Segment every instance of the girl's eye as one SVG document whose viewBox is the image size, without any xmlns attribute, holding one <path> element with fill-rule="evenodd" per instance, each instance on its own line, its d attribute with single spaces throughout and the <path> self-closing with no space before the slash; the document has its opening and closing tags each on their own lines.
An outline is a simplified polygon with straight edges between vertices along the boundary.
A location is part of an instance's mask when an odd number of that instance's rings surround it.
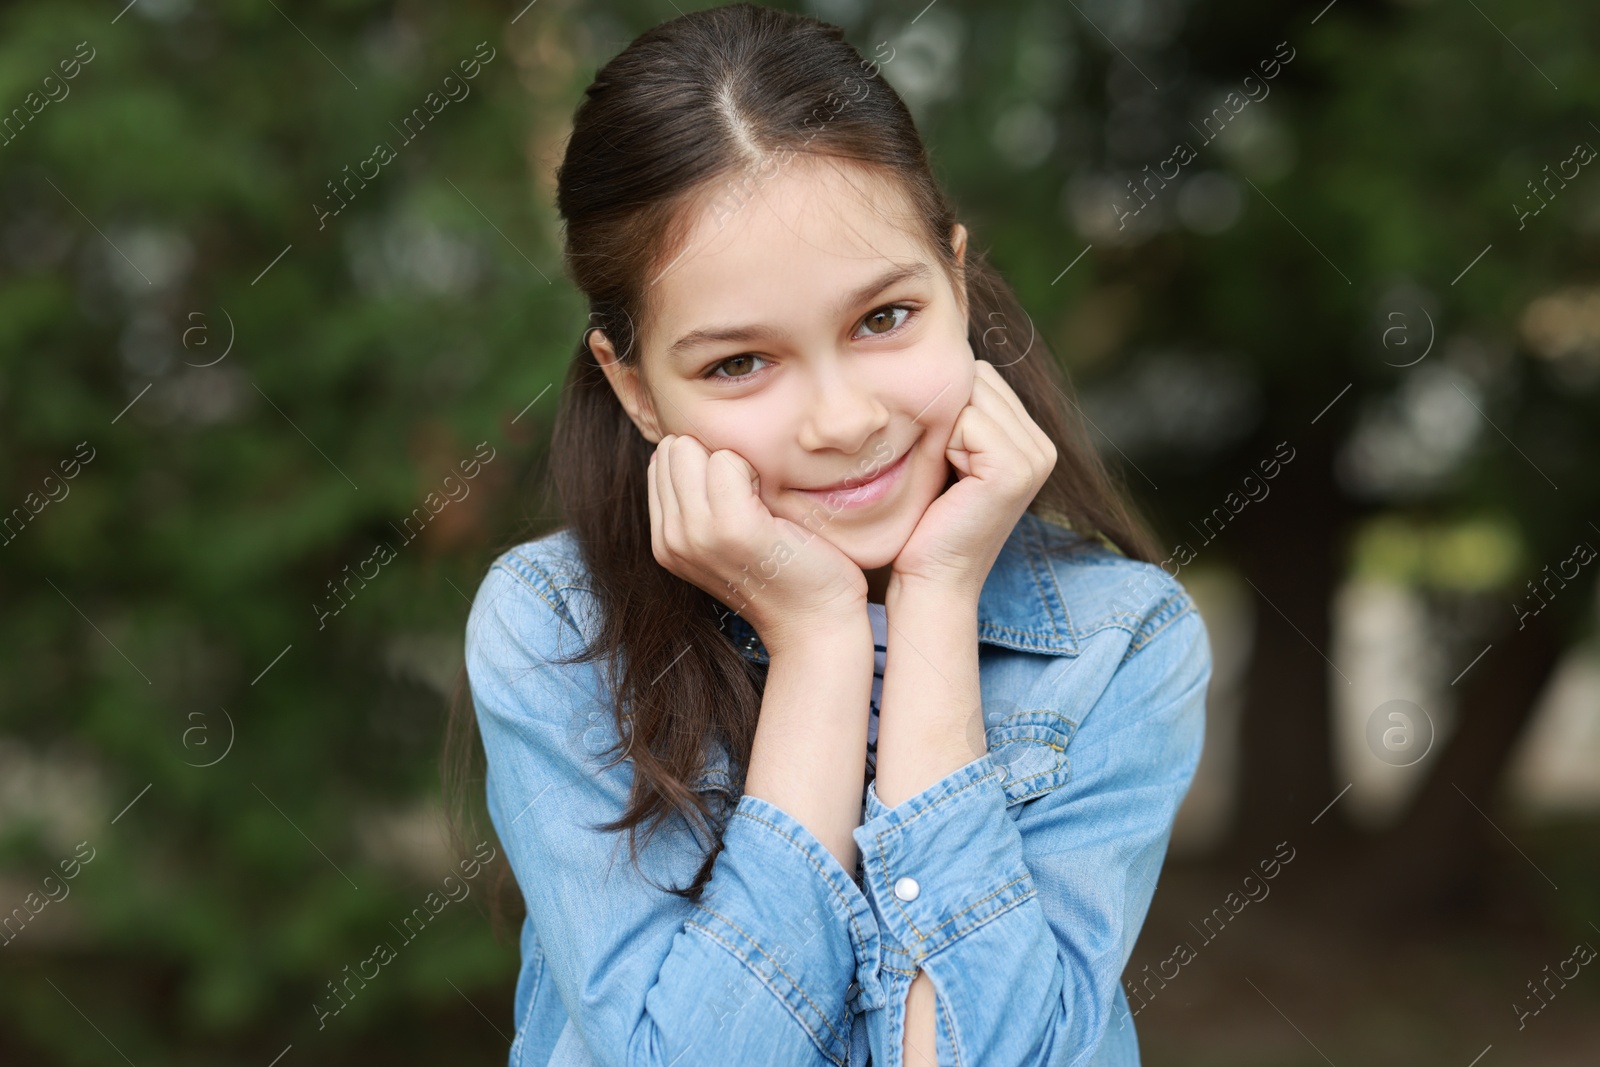
<svg viewBox="0 0 1600 1067">
<path fill-rule="evenodd" d="M 752 360 L 761 360 L 761 357 L 750 354 L 744 354 L 720 361 L 712 366 L 704 377 L 716 379 L 735 380 L 754 376 L 754 372 L 739 374 L 718 374 L 717 371 L 730 366 L 736 366 L 747 363 Z"/>
<path fill-rule="evenodd" d="M 906 304 L 890 304 L 873 310 L 863 320 L 863 325 L 867 327 L 871 336 L 885 336 L 895 332 L 917 314 L 917 308 Z M 904 312 L 906 317 L 898 322 L 894 322 L 892 313 L 897 311 Z M 885 328 L 873 329 L 874 322 Z M 891 313 L 886 319 L 884 312 Z"/>
<path fill-rule="evenodd" d="M 862 325 L 869 329 L 866 335 L 857 335 L 860 340 L 870 336 L 883 337 L 898 333 L 918 314 L 919 308 L 908 304 L 889 304 L 875 309 L 862 320 Z M 702 377 L 707 379 L 735 381 L 755 377 L 757 370 L 748 368 L 749 360 L 759 360 L 763 363 L 769 362 L 762 357 L 747 353 L 721 360 L 708 368 Z M 746 373 L 719 373 L 723 368 L 742 367 L 746 368 Z M 902 312 L 905 316 L 894 322 L 894 312 Z M 881 327 L 873 330 L 874 325 Z"/>
</svg>

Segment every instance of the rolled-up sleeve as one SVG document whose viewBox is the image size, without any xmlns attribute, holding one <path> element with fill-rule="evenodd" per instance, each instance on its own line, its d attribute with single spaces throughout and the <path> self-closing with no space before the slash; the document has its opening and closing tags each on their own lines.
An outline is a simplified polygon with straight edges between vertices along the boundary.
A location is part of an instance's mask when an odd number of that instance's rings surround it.
<svg viewBox="0 0 1600 1067">
<path fill-rule="evenodd" d="M 748 794 L 729 812 L 720 854 L 698 905 L 664 890 L 689 885 L 705 856 L 706 844 L 678 814 L 642 847 L 635 868 L 622 832 L 604 834 L 593 826 L 619 818 L 628 800 L 633 766 L 627 759 L 606 769 L 601 755 L 615 738 L 609 693 L 595 664 L 560 665 L 550 661 L 577 652 L 581 634 L 545 570 L 519 557 L 498 561 L 478 591 L 467 627 L 467 673 L 487 759 L 486 789 L 490 815 L 521 888 L 542 953 L 542 967 L 596 1064 L 676 1066 L 747 1063 L 800 1067 L 848 1063 L 853 1009 L 880 1005 L 878 931 L 872 908 L 849 874 L 806 828 L 778 807 Z M 527 1035 L 519 1032 L 511 1057 L 515 1064 Z"/>
<path fill-rule="evenodd" d="M 903 1063 L 906 995 L 917 970 L 926 970 L 936 990 L 936 1035 L 939 1063 L 1010 1067 L 1078 1067 L 1090 1061 L 1108 1031 L 1121 975 L 1149 907 L 1177 809 L 1192 782 L 1203 742 L 1204 702 L 1211 669 L 1209 640 L 1199 614 L 1192 607 L 1135 636 L 1092 707 L 1073 707 L 1073 686 L 1082 684 L 1074 658 L 1051 659 L 1028 694 L 1032 706 L 1071 711 L 1070 775 L 1059 785 L 1008 810 L 1004 763 L 988 752 L 889 809 L 869 786 L 865 821 L 853 832 L 863 857 L 867 891 L 882 937 L 887 1010 L 872 1017 L 869 1032 L 873 1062 L 888 1067 Z"/>
</svg>

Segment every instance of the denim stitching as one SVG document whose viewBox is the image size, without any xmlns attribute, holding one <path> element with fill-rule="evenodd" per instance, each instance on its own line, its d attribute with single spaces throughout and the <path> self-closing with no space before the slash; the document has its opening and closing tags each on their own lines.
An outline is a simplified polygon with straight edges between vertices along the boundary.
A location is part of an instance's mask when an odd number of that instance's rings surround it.
<svg viewBox="0 0 1600 1067">
<path fill-rule="evenodd" d="M 1097 624 L 1085 634 L 1086 638 L 1092 638 L 1110 629 L 1120 629 L 1132 635 L 1146 618 L 1144 615 L 1128 612 L 1119 612 L 1115 614 L 1106 616 Z"/>
<path fill-rule="evenodd" d="M 936 1003 L 940 1009 L 945 1021 L 946 1028 L 955 1062 L 955 1067 L 961 1067 L 962 1059 L 954 1021 L 949 1012 L 948 1007 L 944 1000 L 936 996 Z"/>
<path fill-rule="evenodd" d="M 1043 562 L 1055 594 L 1054 600 L 1060 607 L 1066 622 L 1066 642 L 1071 646 L 1076 646 L 1080 638 L 1072 623 L 1071 614 L 1065 599 L 1061 594 L 1060 584 L 1056 577 L 1055 560 L 1045 549 L 1041 530 L 1038 552 L 1029 552 L 1029 561 L 1041 602 L 1047 602 L 1044 584 L 1039 577 L 1039 563 Z M 1052 632 L 1060 636 L 1061 630 L 1056 626 L 1052 612 L 1051 624 Z"/>
<path fill-rule="evenodd" d="M 1055 729 L 1067 736 L 1069 743 L 1076 731 L 1078 723 L 1051 709 L 1026 709 L 1011 714 L 998 721 L 989 731 L 996 733 L 999 744 L 989 751 L 993 752 L 1006 744 L 1021 743 L 1043 744 L 1060 752 L 1066 753 L 1065 747 L 1028 736 L 1002 737 L 1006 733 L 1028 728 L 1021 724 L 1015 727 L 1005 726 L 1009 721 L 1020 716 L 1043 714 L 1051 716 L 1066 724 L 1066 728 L 1054 727 L 1047 723 L 1039 724 L 1045 729 Z M 1011 778 L 1003 787 L 1006 793 L 1008 806 L 1044 793 L 1065 783 L 1067 777 L 1054 780 L 1063 767 L 1068 767 L 1070 777 L 1070 760 L 1060 758 L 1055 766 L 1021 778 Z M 1041 787 L 1024 794 L 1017 794 L 1013 791 L 1021 783 L 1048 776 L 1053 780 L 1041 783 Z"/>
<path fill-rule="evenodd" d="M 1167 583 L 1167 595 L 1147 611 L 1143 623 L 1159 622 L 1188 610 L 1194 606 L 1192 598 L 1184 587 L 1174 579 Z"/>
<path fill-rule="evenodd" d="M 1153 611 L 1148 614 L 1121 612 L 1109 616 L 1087 636 L 1091 637 L 1108 629 L 1123 629 L 1133 636 L 1137 645 L 1140 641 L 1140 627 L 1161 618 L 1162 614 L 1175 607 L 1182 607 L 1186 602 L 1186 596 L 1179 594 L 1175 594 L 1164 601 Z M 1148 634 L 1143 638 L 1148 641 Z"/>
<path fill-rule="evenodd" d="M 521 551 L 522 545 L 501 555 L 497 562 L 502 562 L 510 566 L 520 564 L 544 577 L 554 591 L 558 592 L 565 589 L 576 589 L 591 593 L 594 591 L 588 580 L 591 577 L 581 570 L 568 570 L 559 563 L 538 559 Z"/>
<path fill-rule="evenodd" d="M 893 886 L 892 866 L 887 858 L 883 840 L 891 831 L 910 825 L 946 801 L 978 785 L 984 781 L 999 777 L 996 773 L 991 772 L 933 800 L 924 808 L 914 813 L 904 820 L 876 834 L 875 841 L 878 860 L 883 867 L 888 885 Z M 936 930 L 952 921 L 1023 879 L 1019 878 L 999 888 L 989 895 L 948 918 L 932 929 Z M 922 934 L 917 926 L 906 913 L 901 901 L 891 893 L 897 910 L 909 928 L 917 935 L 919 942 L 926 940 L 926 935 Z"/>
<path fill-rule="evenodd" d="M 1025 874 L 994 890 L 989 894 L 947 918 L 925 934 L 919 931 L 896 899 L 896 906 L 906 920 L 907 925 L 916 933 L 919 945 L 927 941 L 933 932 L 937 931 L 964 915 L 1016 885 L 1026 881 L 1029 876 Z M 994 918 L 1034 894 L 1037 890 L 1030 890 L 1027 894 L 1020 896 L 1000 910 L 968 926 L 960 928 L 930 948 L 922 948 L 919 954 L 913 954 L 913 958 L 920 959 L 937 951 L 971 930 Z"/>
<path fill-rule="evenodd" d="M 534 975 L 529 1003 L 509 1054 L 513 1060 L 520 1063 L 519 1052 L 523 1044 L 528 1030 L 535 1005 L 538 999 L 538 988 L 542 979 L 542 974 L 545 967 L 545 957 L 540 946 L 539 962 Z"/>
<path fill-rule="evenodd" d="M 1021 637 L 1031 637 L 1036 638 L 1052 636 L 1061 641 L 1059 634 L 1051 635 L 1044 634 L 1036 630 L 1028 630 L 1011 627 L 992 622 L 985 625 L 991 630 L 1007 634 L 1012 634 Z"/>
<path fill-rule="evenodd" d="M 841 1037 L 832 1024 L 826 1012 L 818 1006 L 801 986 L 783 967 L 781 963 L 761 946 L 760 942 L 728 917 L 701 905 L 696 905 L 698 910 L 714 916 L 742 934 L 764 957 L 772 961 L 777 972 L 785 977 L 793 988 L 818 1015 L 835 1039 L 844 1042 L 845 1038 Z"/>
<path fill-rule="evenodd" d="M 1131 647 L 1129 654 L 1146 646 L 1157 636 L 1173 624 L 1191 613 L 1199 614 L 1197 610 L 1192 603 L 1188 603 L 1147 634 L 1136 635 Z"/>
<path fill-rule="evenodd" d="M 516 546 L 503 554 L 507 557 L 513 556 L 538 568 L 553 577 L 557 577 L 570 581 L 589 577 L 579 563 L 562 556 L 552 559 L 547 558 L 541 561 L 522 551 L 538 542 L 530 542 Z"/>
<path fill-rule="evenodd" d="M 906 826 L 921 818 L 938 806 L 963 793 L 978 786 L 981 782 L 998 777 L 997 772 L 991 771 L 956 788 L 933 798 L 922 808 L 896 823 L 893 828 Z M 883 831 L 877 836 L 881 839 Z"/>
<path fill-rule="evenodd" d="M 1071 727 L 1076 728 L 1077 722 L 1061 714 L 1058 709 L 1047 707 L 1021 709 L 997 720 L 991 729 L 996 729 L 1016 718 L 1026 715 L 1048 715 L 1060 719 Z"/>
<path fill-rule="evenodd" d="M 923 951 L 923 957 L 933 955 L 972 931 L 1006 914 L 1011 910 L 1037 895 L 1037 888 L 1030 887 L 1027 891 L 1006 902 L 1000 909 L 950 933 L 947 937 Z M 1022 882 L 1026 878 L 1018 878 L 990 895 L 990 899 L 1011 886 Z"/>
<path fill-rule="evenodd" d="M 828 876 L 826 871 L 804 846 L 784 830 L 768 820 L 746 811 L 736 809 L 729 817 L 744 817 L 767 827 L 775 834 L 790 842 L 823 878 L 824 882 L 844 907 L 847 919 L 854 933 L 855 941 L 852 947 L 858 949 L 858 955 L 865 953 L 867 940 L 859 925 L 853 908 L 849 900 Z"/>
<path fill-rule="evenodd" d="M 502 560 L 497 560 L 492 566 L 504 571 L 523 584 L 549 606 L 554 612 L 565 617 L 564 602 L 560 603 L 551 600 L 538 585 L 519 569 Z"/>
<path fill-rule="evenodd" d="M 1062 753 L 1066 751 L 1065 747 L 1035 738 L 1020 737 L 1001 741 L 998 747 L 989 749 L 991 753 L 997 752 L 998 748 L 1010 744 L 1024 744 L 1041 745 Z M 1063 765 L 1065 761 L 1058 757 L 1057 761 L 1053 766 L 1019 778 L 1014 777 L 1009 779 L 1010 783 L 1014 786 L 1037 778 L 1054 775 Z"/>
<path fill-rule="evenodd" d="M 781 996 L 776 994 L 762 975 L 754 967 L 742 951 L 717 933 L 704 925 L 689 919 L 684 921 L 686 926 L 700 931 L 705 936 L 721 945 L 740 960 L 752 973 L 763 987 L 774 993 L 777 998 L 792 1014 L 826 1057 L 833 1063 L 843 1067 L 844 1061 L 826 1049 L 822 1038 L 800 1014 Z"/>
<path fill-rule="evenodd" d="M 1011 798 L 1007 804 L 1016 803 L 1052 792 L 1070 780 L 1070 763 L 1063 763 L 1069 773 L 1059 781 L 1048 783 L 1028 793 Z"/>
<path fill-rule="evenodd" d="M 1014 778 L 1004 785 L 1008 806 L 1042 795 L 1060 786 L 1070 779 L 1070 759 L 1062 757 L 1054 767 L 1019 779 Z M 999 720 L 991 730 L 999 735 L 1027 728 L 1024 724 L 1006 726 L 1010 721 L 1024 715 L 1047 715 L 1060 721 L 1065 727 L 1057 727 L 1049 723 L 1038 724 L 1045 729 L 1053 729 L 1066 736 L 1069 744 L 1080 724 L 1050 708 L 1020 710 Z M 1041 744 L 1065 753 L 1067 748 L 1036 738 L 1022 736 L 1006 739 L 1000 736 L 1000 745 L 1022 742 Z M 1022 794 L 1013 794 L 1017 784 L 1046 776 L 1050 776 L 1040 786 Z"/>
</svg>

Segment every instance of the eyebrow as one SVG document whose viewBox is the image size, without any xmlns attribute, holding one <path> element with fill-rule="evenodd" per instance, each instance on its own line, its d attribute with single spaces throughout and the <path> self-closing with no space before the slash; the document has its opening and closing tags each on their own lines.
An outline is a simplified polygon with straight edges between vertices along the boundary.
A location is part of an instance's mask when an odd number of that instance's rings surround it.
<svg viewBox="0 0 1600 1067">
<path fill-rule="evenodd" d="M 759 324 L 715 326 L 693 330 L 672 343 L 666 353 L 669 358 L 677 357 L 694 348 L 721 343 L 768 341 L 782 334 L 771 326 Z M 874 297 L 897 283 L 910 279 L 930 280 L 933 272 L 928 264 L 920 261 L 896 266 L 845 295 L 835 312 L 840 315 Z"/>
</svg>

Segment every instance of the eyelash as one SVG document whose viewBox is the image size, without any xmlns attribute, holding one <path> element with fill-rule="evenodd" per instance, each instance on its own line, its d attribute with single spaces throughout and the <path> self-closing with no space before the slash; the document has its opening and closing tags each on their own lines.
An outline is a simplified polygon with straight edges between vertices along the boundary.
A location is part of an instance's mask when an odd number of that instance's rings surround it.
<svg viewBox="0 0 1600 1067">
<path fill-rule="evenodd" d="M 889 331 L 868 335 L 872 338 L 877 339 L 896 336 L 908 328 L 921 312 L 920 306 L 907 303 L 892 303 L 873 308 L 860 322 L 884 310 L 905 310 L 907 314 L 904 320 Z M 752 357 L 759 359 L 764 358 L 751 353 L 746 353 L 725 358 L 711 365 L 700 377 L 706 380 L 722 380 L 732 382 L 740 382 L 749 380 L 759 375 L 760 371 L 755 371 L 739 376 L 725 376 L 714 373 L 729 362 Z"/>
</svg>

